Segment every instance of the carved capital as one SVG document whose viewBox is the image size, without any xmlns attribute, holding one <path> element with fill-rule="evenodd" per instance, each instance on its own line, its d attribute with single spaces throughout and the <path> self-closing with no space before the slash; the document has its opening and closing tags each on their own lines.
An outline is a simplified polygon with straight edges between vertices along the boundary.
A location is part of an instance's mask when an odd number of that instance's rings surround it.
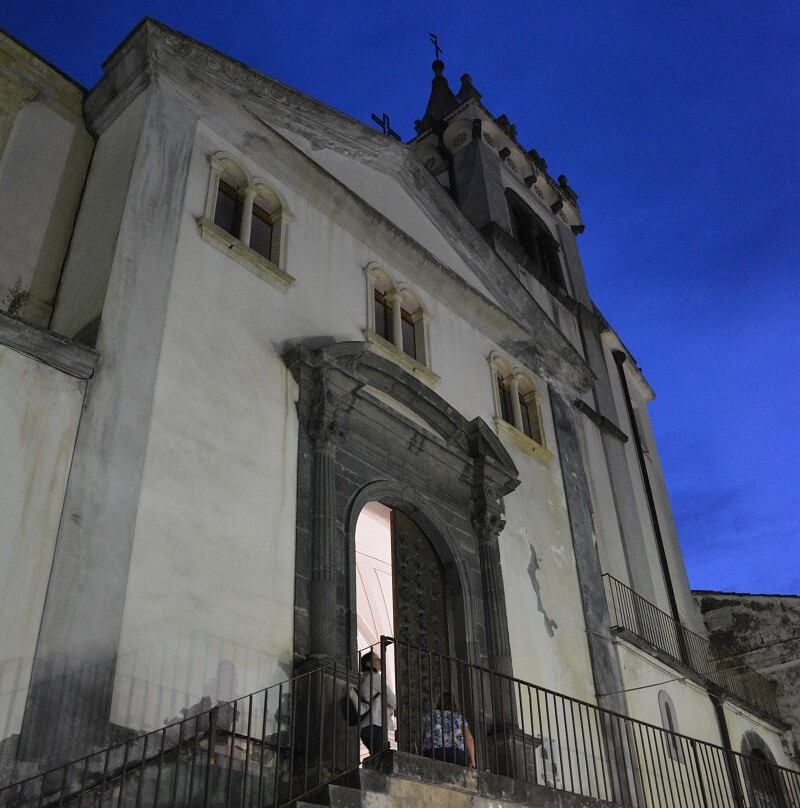
<svg viewBox="0 0 800 808">
<path fill-rule="evenodd" d="M 501 509 L 498 507 L 486 507 L 473 515 L 472 520 L 473 527 L 481 542 L 492 543 L 496 543 L 505 523 Z"/>
<path fill-rule="evenodd" d="M 320 396 L 310 405 L 308 416 L 305 422 L 305 429 L 316 450 L 334 448 L 344 439 L 345 431 L 345 419 L 344 396 L 337 396 L 329 390 L 322 389 Z"/>
</svg>

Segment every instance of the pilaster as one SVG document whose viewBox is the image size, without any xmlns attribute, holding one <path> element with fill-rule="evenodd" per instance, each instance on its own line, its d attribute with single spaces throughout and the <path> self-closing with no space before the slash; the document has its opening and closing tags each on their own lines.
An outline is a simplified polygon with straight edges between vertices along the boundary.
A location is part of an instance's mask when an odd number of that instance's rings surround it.
<svg viewBox="0 0 800 808">
<path fill-rule="evenodd" d="M 502 573 L 499 543 L 499 537 L 504 526 L 503 511 L 503 496 L 513 490 L 518 484 L 518 479 L 509 475 L 493 462 L 484 436 L 485 424 L 477 419 L 471 423 L 472 430 L 471 441 L 475 462 L 473 489 L 473 509 L 472 522 L 478 541 L 488 661 L 490 668 L 504 675 L 513 676 L 513 671 L 507 615 L 505 591 Z"/>
<path fill-rule="evenodd" d="M 336 640 L 337 579 L 341 575 L 342 565 L 336 545 L 336 449 L 343 437 L 343 426 L 337 403 L 322 379 L 316 390 L 318 397 L 311 409 L 311 419 L 305 424 L 312 446 L 311 536 L 312 536 L 309 602 L 310 624 L 309 628 L 310 656 L 318 660 L 334 659 L 341 649 Z"/>
</svg>

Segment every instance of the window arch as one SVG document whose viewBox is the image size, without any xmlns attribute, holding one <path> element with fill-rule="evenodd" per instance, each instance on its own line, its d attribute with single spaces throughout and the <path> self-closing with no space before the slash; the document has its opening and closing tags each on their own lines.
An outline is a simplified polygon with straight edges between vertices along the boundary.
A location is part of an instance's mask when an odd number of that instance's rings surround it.
<svg viewBox="0 0 800 808">
<path fill-rule="evenodd" d="M 200 221 L 201 232 L 206 240 L 229 251 L 237 261 L 261 276 L 272 274 L 267 280 L 278 279 L 284 286 L 294 280 L 280 269 L 284 261 L 285 225 L 289 218 L 285 204 L 265 180 L 251 177 L 237 160 L 227 153 L 218 152 L 210 157 L 211 169 L 204 217 Z"/>
<path fill-rule="evenodd" d="M 376 337 L 384 347 L 390 347 L 396 352 L 423 366 L 430 367 L 430 355 L 427 337 L 427 325 L 428 317 L 419 296 L 407 285 L 395 282 L 385 270 L 375 265 L 369 265 L 366 270 L 367 282 L 368 324 L 366 337 L 375 343 Z"/>
<path fill-rule="evenodd" d="M 679 731 L 674 703 L 668 693 L 661 689 L 658 694 L 658 699 L 662 725 L 666 733 L 664 737 L 666 747 L 671 758 L 679 762 L 684 762 L 684 757 L 682 745 L 682 738 L 678 735 Z"/>
<path fill-rule="evenodd" d="M 766 743 L 758 733 L 750 730 L 744 733 L 741 744 L 747 785 L 753 805 L 765 808 L 782 808 L 787 804 L 779 772 L 774 756 Z"/>
<path fill-rule="evenodd" d="M 533 380 L 525 373 L 518 368 L 512 366 L 510 362 L 495 351 L 490 357 L 495 401 L 496 422 L 510 426 L 527 438 L 532 445 L 526 447 L 548 463 L 553 455 L 546 450 L 541 411 L 541 396 Z"/>
</svg>

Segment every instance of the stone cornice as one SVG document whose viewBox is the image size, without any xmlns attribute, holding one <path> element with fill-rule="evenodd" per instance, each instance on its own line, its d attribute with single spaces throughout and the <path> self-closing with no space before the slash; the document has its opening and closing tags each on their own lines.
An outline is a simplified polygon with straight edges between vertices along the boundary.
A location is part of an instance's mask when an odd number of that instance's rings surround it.
<svg viewBox="0 0 800 808">
<path fill-rule="evenodd" d="M 16 351 L 61 371 L 80 379 L 89 379 L 93 375 L 99 356 L 97 352 L 87 347 L 61 336 L 37 327 L 10 315 L 0 312 L 0 343 Z"/>
</svg>

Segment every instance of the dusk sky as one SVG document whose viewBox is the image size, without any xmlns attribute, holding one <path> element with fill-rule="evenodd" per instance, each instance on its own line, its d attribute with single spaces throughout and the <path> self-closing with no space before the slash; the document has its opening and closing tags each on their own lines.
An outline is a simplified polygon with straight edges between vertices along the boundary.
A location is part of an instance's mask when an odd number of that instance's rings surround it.
<svg viewBox="0 0 800 808">
<path fill-rule="evenodd" d="M 0 26 L 73 78 L 89 88 L 100 79 L 102 62 L 146 14 L 368 124 L 372 113 L 387 113 L 403 141 L 413 137 L 413 122 L 423 114 L 430 87 L 433 50 L 427 33 L 438 34 L 451 87 L 468 71 L 492 114 L 507 113 L 524 148 L 535 148 L 547 161 L 550 175 L 566 174 L 578 197 L 587 230 L 578 241 L 593 298 L 633 354 L 658 396 L 650 410 L 693 588 L 800 595 L 800 351 L 800 4 L 795 0 L 633 2 L 629 0 L 587 0 L 583 2 L 351 2 L 285 3 L 85 2 L 1 0 Z"/>
</svg>

